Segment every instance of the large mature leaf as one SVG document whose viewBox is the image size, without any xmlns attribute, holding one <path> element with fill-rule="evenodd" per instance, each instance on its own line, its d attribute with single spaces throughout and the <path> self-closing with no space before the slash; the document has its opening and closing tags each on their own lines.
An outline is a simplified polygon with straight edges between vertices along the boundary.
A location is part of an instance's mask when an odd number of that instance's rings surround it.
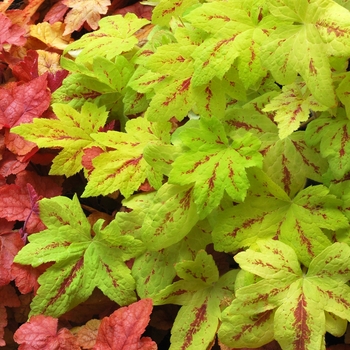
<svg viewBox="0 0 350 350">
<path fill-rule="evenodd" d="M 89 175 L 89 181 L 84 192 L 83 197 L 92 196 L 102 194 L 106 195 L 118 190 L 126 197 L 128 197 L 139 188 L 142 183 L 147 179 L 152 186 L 157 189 L 161 186 L 162 178 L 162 174 L 154 171 L 152 167 L 145 160 L 143 154 L 145 148 L 150 144 L 161 145 L 170 143 L 170 130 L 171 124 L 166 122 L 160 123 L 151 123 L 144 118 L 140 117 L 127 122 L 125 128 L 126 132 L 109 131 L 106 133 L 96 133 L 92 135 L 93 139 L 99 144 L 108 148 L 108 151 L 102 153 L 92 160 L 95 168 Z"/>
<path fill-rule="evenodd" d="M 148 337 L 141 337 L 150 320 L 150 315 L 152 311 L 152 299 L 143 299 L 126 307 L 123 307 L 115 311 L 113 314 L 108 317 L 103 318 L 99 327 L 96 342 L 92 350 L 157 350 L 157 344 Z"/>
<path fill-rule="evenodd" d="M 329 312 L 340 318 L 350 320 L 350 288 L 346 283 L 349 279 L 348 259 L 350 252 L 350 247 L 343 243 L 335 243 L 322 251 L 311 261 L 308 272 L 303 275 L 295 250 L 277 240 L 257 241 L 258 251 L 249 249 L 236 255 L 235 259 L 243 269 L 263 278 L 256 283 L 240 288 L 236 292 L 236 298 L 232 303 L 223 313 L 223 322 L 219 330 L 219 337 L 222 342 L 232 347 L 254 347 L 263 345 L 275 338 L 284 350 L 296 350 L 321 349 L 324 345 L 324 333 L 332 330 L 327 325 L 325 314 Z"/>
<path fill-rule="evenodd" d="M 50 174 L 71 176 L 82 169 L 82 159 L 85 149 L 97 144 L 91 136 L 92 133 L 96 133 L 106 122 L 108 115 L 104 107 L 99 108 L 94 104 L 86 102 L 79 112 L 67 104 L 54 104 L 53 109 L 58 119 L 53 120 L 41 118 L 35 118 L 31 124 L 23 124 L 18 127 L 11 130 L 12 132 L 17 133 L 29 140 L 34 141 L 40 148 L 63 148 L 55 158 L 52 166 L 50 170 Z"/>
<path fill-rule="evenodd" d="M 65 197 L 57 197 L 50 199 L 44 199 L 40 201 L 40 217 L 48 229 L 29 236 L 29 243 L 16 255 L 15 262 L 26 265 L 38 266 L 46 262 L 55 262 L 39 278 L 40 287 L 31 305 L 31 314 L 46 314 L 57 317 L 87 299 L 93 291 L 96 286 L 107 296 L 121 305 L 125 305 L 137 300 L 134 292 L 135 284 L 130 271 L 125 262 L 141 253 L 144 249 L 142 242 L 129 235 L 121 235 L 116 220 L 103 228 L 103 220 L 98 220 L 92 228 L 81 208 L 76 196 L 71 200 Z"/>
<path fill-rule="evenodd" d="M 277 82 L 284 85 L 292 83 L 299 73 L 306 83 L 313 96 L 321 103 L 329 107 L 334 106 L 336 102 L 329 60 L 329 56 L 349 56 L 350 52 L 348 43 L 350 36 L 350 13 L 333 1 L 315 0 L 310 1 L 300 0 L 289 1 L 285 0 L 274 0 L 267 2 L 271 12 L 276 18 L 276 22 L 282 20 L 289 20 L 291 24 L 278 24 L 275 31 L 271 35 L 268 42 L 262 47 L 263 51 L 261 56 L 263 63 L 272 73 Z"/>
<path fill-rule="evenodd" d="M 207 348 L 214 338 L 218 327 L 220 315 L 220 305 L 223 300 L 232 298 L 232 292 L 237 271 L 233 270 L 220 277 L 213 257 L 202 250 L 198 252 L 194 261 L 183 261 L 176 264 L 175 268 L 179 277 L 182 279 L 170 285 L 161 291 L 153 299 L 155 305 L 169 303 L 183 305 L 177 315 L 172 329 L 172 333 L 170 350 Z"/>
<path fill-rule="evenodd" d="M 47 89 L 47 85 L 46 74 L 34 79 L 26 83 L 9 85 L 7 88 L 3 87 L 0 88 L 0 130 L 4 127 L 11 128 L 20 124 L 31 122 L 34 118 L 39 117 L 49 107 L 51 94 Z"/>
<path fill-rule="evenodd" d="M 322 229 L 334 230 L 347 227 L 348 221 L 341 211 L 341 201 L 329 193 L 326 187 L 321 185 L 308 187 L 301 191 L 292 199 L 266 176 L 259 171 L 250 178 L 252 184 L 251 193 L 243 204 L 228 208 L 219 215 L 220 224 L 213 229 L 213 239 L 216 249 L 228 252 L 233 252 L 243 247 L 252 246 L 258 238 L 276 238 L 288 244 L 295 249 L 301 262 L 308 267 L 311 260 L 331 243 L 328 237 L 323 233 Z"/>
<path fill-rule="evenodd" d="M 266 11 L 255 2 L 251 2 L 250 7 L 247 3 L 244 10 L 243 5 L 235 1 L 223 2 L 213 1 L 196 8 L 183 18 L 190 21 L 193 26 L 201 29 L 210 34 L 196 50 L 193 54 L 195 61 L 194 66 L 193 85 L 198 86 L 207 83 L 214 77 L 221 79 L 230 68 L 237 57 L 241 58 L 238 60 L 239 74 L 246 88 L 257 82 L 258 79 L 266 74 L 260 63 L 260 45 L 267 39 L 270 28 L 274 25 L 271 16 L 267 16 Z M 253 12 L 250 10 L 254 8 Z"/>
<path fill-rule="evenodd" d="M 126 52 L 132 49 L 138 42 L 138 40 L 135 35 L 135 32 L 150 22 L 145 19 L 139 19 L 134 13 L 128 13 L 124 17 L 120 15 L 104 17 L 99 23 L 100 29 L 85 35 L 81 38 L 68 46 L 65 51 L 71 54 L 77 55 L 76 62 L 80 63 L 87 62 L 92 62 L 93 58 L 97 56 L 101 56 L 111 60 L 123 52 Z"/>
<path fill-rule="evenodd" d="M 241 136 L 237 135 L 232 141 L 227 137 L 223 126 L 219 120 L 214 117 L 210 119 L 193 120 L 189 122 L 183 127 L 178 129 L 173 136 L 173 141 L 182 145 L 185 149 L 183 154 L 176 158 L 169 176 L 169 183 L 181 185 L 187 185 L 194 184 L 194 200 L 197 206 L 199 217 L 203 218 L 209 214 L 212 210 L 218 206 L 225 192 L 235 201 L 244 201 L 249 184 L 246 174 L 246 168 L 262 165 L 262 156 L 258 151 L 260 147 L 260 143 L 258 139 L 250 133 Z"/>
</svg>

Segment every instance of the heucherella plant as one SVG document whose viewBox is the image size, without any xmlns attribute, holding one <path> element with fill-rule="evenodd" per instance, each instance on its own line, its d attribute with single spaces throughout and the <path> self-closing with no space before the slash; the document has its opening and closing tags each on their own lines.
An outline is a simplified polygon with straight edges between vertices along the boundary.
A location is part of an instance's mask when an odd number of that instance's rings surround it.
<svg viewBox="0 0 350 350">
<path fill-rule="evenodd" d="M 15 258 L 15 262 L 26 265 L 52 264 L 39 278 L 40 288 L 31 305 L 31 315 L 44 314 L 57 317 L 87 299 L 95 286 L 120 305 L 129 305 L 138 298 L 151 298 L 154 305 L 176 304 L 181 306 L 173 326 L 170 349 L 209 350 L 216 340 L 227 346 L 256 348 L 276 340 L 283 350 L 318 350 L 326 348 L 325 333 L 343 336 L 350 318 L 350 76 L 348 70 L 350 54 L 350 2 L 329 0 L 230 0 L 226 1 L 160 0 L 154 9 L 151 23 L 132 14 L 105 17 L 99 23 L 99 29 L 68 45 L 61 59 L 61 66 L 71 72 L 53 96 L 52 107 L 56 119 L 35 118 L 33 123 L 19 125 L 11 130 L 41 147 L 58 150 L 51 167 L 51 175 L 71 176 L 79 172 L 87 179 L 81 197 L 121 195 L 123 206 L 107 226 L 100 220 L 93 224 L 85 218 L 76 195 L 73 199 L 58 197 L 40 200 L 40 216 L 47 229 L 28 237 L 29 242 Z M 220 256 L 230 256 L 231 265 L 221 265 Z"/>
</svg>

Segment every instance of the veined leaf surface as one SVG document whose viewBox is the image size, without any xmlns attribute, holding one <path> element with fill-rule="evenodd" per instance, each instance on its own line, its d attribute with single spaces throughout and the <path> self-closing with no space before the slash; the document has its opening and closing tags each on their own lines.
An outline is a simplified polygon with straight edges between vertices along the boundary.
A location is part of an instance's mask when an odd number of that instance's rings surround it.
<svg viewBox="0 0 350 350">
<path fill-rule="evenodd" d="M 331 243 L 328 237 L 323 233 L 322 229 L 334 230 L 348 227 L 348 221 L 340 209 L 342 202 L 330 193 L 326 187 L 321 185 L 308 187 L 298 193 L 294 198 L 290 199 L 282 189 L 275 184 L 264 174 L 254 175 L 250 178 L 252 186 L 250 191 L 251 195 L 247 197 L 245 202 L 227 209 L 220 214 L 218 221 L 222 224 L 213 229 L 213 239 L 216 249 L 220 251 L 233 252 L 243 247 L 253 245 L 258 238 L 274 238 L 278 239 L 294 248 L 300 260 L 305 266 L 309 265 L 311 260 Z"/>
<path fill-rule="evenodd" d="M 198 214 L 201 219 L 208 215 L 212 210 L 218 206 L 225 192 L 226 191 L 233 200 L 240 201 L 244 201 L 249 184 L 246 174 L 246 168 L 262 165 L 262 159 L 261 154 L 257 151 L 260 147 L 260 143 L 258 139 L 249 133 L 230 141 L 227 137 L 223 126 L 219 120 L 213 117 L 209 119 L 194 120 L 187 123 L 183 128 L 179 128 L 173 136 L 174 142 L 178 142 L 186 148 L 183 154 L 176 158 L 169 176 L 169 183 L 181 185 L 194 184 L 194 199 L 198 209 Z"/>
<path fill-rule="evenodd" d="M 229 307 L 224 310 L 222 318 L 223 322 L 219 330 L 219 337 L 223 343 L 232 347 L 261 346 L 271 341 L 274 336 L 284 350 L 296 350 L 319 349 L 324 346 L 323 339 L 326 329 L 326 317 L 325 312 L 330 312 L 344 319 L 350 320 L 350 289 L 346 282 L 350 276 L 350 270 L 348 266 L 348 259 L 350 252 L 350 247 L 343 243 L 334 243 L 322 251 L 310 263 L 308 272 L 304 275 L 300 267 L 297 256 L 293 249 L 281 242 L 273 240 L 257 241 L 258 251 L 249 249 L 236 255 L 235 260 L 240 264 L 241 268 L 263 278 L 258 282 L 236 290 L 236 298 Z M 262 334 L 262 329 L 266 329 L 269 335 Z M 265 325 L 273 326 L 273 333 Z M 257 338 L 257 334 L 261 334 L 262 338 Z"/>
<path fill-rule="evenodd" d="M 85 197 L 98 195 L 101 194 L 106 195 L 118 190 L 127 198 L 147 179 L 152 186 L 157 189 L 161 186 L 162 174 L 154 171 L 152 167 L 145 160 L 143 154 L 145 148 L 150 144 L 154 144 L 161 145 L 170 143 L 170 123 L 165 122 L 153 123 L 146 120 L 145 118 L 139 117 L 128 121 L 125 128 L 126 132 L 109 131 L 106 133 L 96 133 L 91 136 L 98 144 L 108 147 L 109 150 L 101 154 L 93 159 L 94 170 L 89 174 L 88 183 L 83 194 Z"/>
<path fill-rule="evenodd" d="M 264 66 L 270 70 L 278 83 L 285 85 L 293 82 L 299 73 L 306 83 L 313 96 L 321 103 L 329 107 L 335 106 L 336 102 L 329 60 L 329 56 L 349 56 L 350 50 L 348 43 L 350 36 L 350 13 L 333 1 L 315 0 L 310 1 L 300 0 L 291 1 L 283 0 L 274 0 L 267 3 L 271 12 L 278 20 L 289 20 L 295 23 L 283 25 L 277 25 L 276 29 L 271 35 L 268 42 L 263 46 L 261 56 Z"/>
<path fill-rule="evenodd" d="M 103 106 L 99 108 L 93 103 L 86 102 L 82 107 L 80 113 L 67 104 L 54 104 L 52 107 L 58 119 L 53 119 L 35 118 L 31 124 L 22 124 L 10 131 L 20 135 L 31 141 L 35 142 L 40 148 L 63 148 L 55 158 L 50 170 L 50 174 L 72 176 L 83 168 L 81 163 L 84 151 L 84 149 L 97 145 L 95 141 L 91 136 L 92 133 L 96 133 L 106 122 L 108 114 Z"/>
<path fill-rule="evenodd" d="M 194 261 L 186 261 L 180 262 L 174 266 L 178 275 L 182 280 L 173 283 L 161 291 L 154 298 L 154 304 L 159 305 L 169 303 L 183 305 L 178 313 L 174 323 L 171 340 L 170 350 L 184 349 L 193 350 L 198 349 L 198 343 L 202 348 L 207 348 L 214 338 L 218 327 L 220 315 L 220 304 L 224 298 L 230 300 L 232 296 L 235 278 L 237 271 L 233 270 L 227 273 L 219 278 L 219 273 L 213 258 L 203 250 L 199 251 Z"/>
<path fill-rule="evenodd" d="M 26 265 L 31 265 L 35 267 L 47 262 L 55 262 L 39 278 L 40 287 L 31 304 L 31 314 L 45 314 L 57 317 L 84 301 L 90 296 L 96 286 L 105 294 L 120 305 L 126 305 L 136 301 L 135 288 L 135 283 L 130 270 L 124 262 L 135 257 L 144 250 L 143 243 L 129 235 L 121 235 L 116 221 L 112 221 L 109 225 L 103 228 L 103 220 L 98 220 L 92 227 L 82 210 L 76 196 L 72 200 L 65 197 L 57 197 L 40 200 L 40 217 L 48 229 L 29 236 L 29 243 L 16 255 L 15 262 Z"/>
</svg>

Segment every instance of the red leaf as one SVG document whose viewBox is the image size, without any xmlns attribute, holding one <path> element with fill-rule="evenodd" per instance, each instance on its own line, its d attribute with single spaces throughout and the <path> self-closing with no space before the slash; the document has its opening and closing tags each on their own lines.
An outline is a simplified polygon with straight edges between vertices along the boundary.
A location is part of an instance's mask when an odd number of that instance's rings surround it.
<svg viewBox="0 0 350 350">
<path fill-rule="evenodd" d="M 18 328 L 14 335 L 14 339 L 16 343 L 21 344 L 19 350 L 53 349 L 58 350 L 81 350 L 74 336 L 68 329 L 64 328 L 61 329 L 57 332 L 58 319 L 47 316 L 38 315 L 36 316 L 32 316 L 29 321 Z"/>
<path fill-rule="evenodd" d="M 15 281 L 16 286 L 21 293 L 24 294 L 30 293 L 33 290 L 35 294 L 40 285 L 38 283 L 38 278 L 41 274 L 45 272 L 45 270 L 53 264 L 51 261 L 50 263 L 46 263 L 39 266 L 35 268 L 29 265 L 22 265 L 15 263 L 12 264 L 11 271 L 11 276 Z"/>
<path fill-rule="evenodd" d="M 7 323 L 7 313 L 5 307 L 5 306 L 10 307 L 19 307 L 20 305 L 20 300 L 19 300 L 15 290 L 11 285 L 5 285 L 7 286 L 0 287 L 0 346 L 5 346 L 6 344 L 4 340 L 3 341 L 4 335 L 4 328 L 6 327 Z"/>
<path fill-rule="evenodd" d="M 33 172 L 23 171 L 16 176 L 15 184 L 7 184 L 0 187 L 0 196 L 2 200 L 0 203 L 0 216 L 10 221 L 25 221 L 25 231 L 29 233 L 38 232 L 45 228 L 38 215 L 36 204 L 39 197 L 43 197 L 50 198 L 61 194 L 61 186 L 55 177 L 42 177 Z"/>
<path fill-rule="evenodd" d="M 4 286 L 10 283 L 12 279 L 11 270 L 11 265 L 12 267 L 14 257 L 18 252 L 24 245 L 24 243 L 19 232 L 12 232 L 0 235 L 0 286 Z"/>
<path fill-rule="evenodd" d="M 24 29 L 17 25 L 12 23 L 10 19 L 5 16 L 4 14 L 0 13 L 0 21 L 1 25 L 0 30 L 0 51 L 3 47 L 2 43 L 3 44 L 11 44 L 15 45 L 20 46 L 24 45 L 27 39 L 23 36 L 27 33 Z"/>
<path fill-rule="evenodd" d="M 82 164 L 85 169 L 90 173 L 94 168 L 92 161 L 93 159 L 99 155 L 104 152 L 102 148 L 94 146 L 93 147 L 85 149 L 84 150 L 84 154 L 82 158 Z"/>
<path fill-rule="evenodd" d="M 32 155 L 34 155 L 38 150 L 38 148 L 35 143 L 26 140 L 22 137 L 16 134 L 10 133 L 9 129 L 5 129 L 5 142 L 6 148 L 16 155 L 19 156 L 26 156 L 25 159 L 30 159 Z"/>
<path fill-rule="evenodd" d="M 44 20 L 42 21 L 50 22 L 48 23 L 53 24 L 58 21 L 63 22 L 63 18 L 65 14 L 68 10 L 68 6 L 64 5 L 62 2 L 62 0 L 60 0 L 52 6 L 45 16 Z"/>
<path fill-rule="evenodd" d="M 156 350 L 158 345 L 148 337 L 140 338 L 149 322 L 152 309 L 152 299 L 143 299 L 135 303 L 134 303 L 127 307 L 123 307 L 117 310 L 109 317 L 104 317 L 99 328 L 95 346 L 92 348 L 95 350 Z"/>
<path fill-rule="evenodd" d="M 47 78 L 48 82 L 48 86 L 52 94 L 55 90 L 56 90 L 61 86 L 63 81 L 67 76 L 69 72 L 66 70 L 58 70 L 57 72 L 53 73 L 49 72 Z"/>
<path fill-rule="evenodd" d="M 28 123 L 32 121 L 34 117 L 38 117 L 49 107 L 51 95 L 47 87 L 47 83 L 46 74 L 45 74 L 28 82 L 20 85 L 16 84 L 12 84 L 5 88 L 0 88 L 0 129 L 4 127 L 10 128 L 18 125 L 22 123 Z"/>
<path fill-rule="evenodd" d="M 19 80 L 24 82 L 28 82 L 38 77 L 38 54 L 37 52 L 33 50 L 29 50 L 23 60 L 19 62 L 15 65 L 12 68 L 12 72 L 15 77 Z"/>
<path fill-rule="evenodd" d="M 11 152 L 7 150 L 6 149 L 2 155 L 2 158 L 0 162 L 0 176 L 4 177 L 4 178 L 12 174 L 16 174 L 22 171 L 27 167 L 28 161 L 19 161 L 16 156 L 16 155 Z"/>
</svg>

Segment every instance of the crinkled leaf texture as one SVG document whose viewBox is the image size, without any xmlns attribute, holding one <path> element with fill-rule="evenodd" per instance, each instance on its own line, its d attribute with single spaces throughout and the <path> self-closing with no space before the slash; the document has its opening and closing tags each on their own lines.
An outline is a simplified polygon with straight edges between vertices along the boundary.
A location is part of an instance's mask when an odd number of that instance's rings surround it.
<svg viewBox="0 0 350 350">
<path fill-rule="evenodd" d="M 293 247 L 300 260 L 307 267 L 313 258 L 332 243 L 322 229 L 332 230 L 345 228 L 349 225 L 347 219 L 340 209 L 342 204 L 341 200 L 329 193 L 329 189 L 322 185 L 308 187 L 302 190 L 292 199 L 264 173 L 258 169 L 254 174 L 250 173 L 250 194 L 244 203 L 228 207 L 219 214 L 218 222 L 221 223 L 213 229 L 213 241 L 218 251 L 234 252 L 241 248 L 253 245 L 257 239 L 275 238 Z"/>
<path fill-rule="evenodd" d="M 169 184 L 186 185 L 193 184 L 194 201 L 197 206 L 198 214 L 201 219 L 207 216 L 212 210 L 218 206 L 225 192 L 235 201 L 240 202 L 244 200 L 249 186 L 249 181 L 246 174 L 246 168 L 262 166 L 262 156 L 258 151 L 260 147 L 260 142 L 256 137 L 249 133 L 230 139 L 226 134 L 223 126 L 219 120 L 213 117 L 209 119 L 193 120 L 188 122 L 174 133 L 173 139 L 174 144 L 178 143 L 184 148 L 184 152 L 173 162 L 173 168 L 170 173 L 169 180 Z"/>
<path fill-rule="evenodd" d="M 126 307 L 123 307 L 117 310 L 111 315 L 103 319 L 100 324 L 95 345 L 94 345 L 93 350 L 157 350 L 157 344 L 148 337 L 141 337 L 150 320 L 150 315 L 152 311 L 152 299 L 143 299 Z"/>
<path fill-rule="evenodd" d="M 74 335 L 66 328 L 62 328 L 57 332 L 58 319 L 49 316 L 37 315 L 30 318 L 28 322 L 20 326 L 14 334 L 14 339 L 16 343 L 20 344 L 19 349 L 22 350 L 55 349 L 64 350 L 81 350 Z"/>
<path fill-rule="evenodd" d="M 144 118 L 141 117 L 127 121 L 125 128 L 126 132 L 110 131 L 106 133 L 97 133 L 90 135 L 100 146 L 108 150 L 95 157 L 92 162 L 94 169 L 88 177 L 88 183 L 82 196 L 95 196 L 101 194 L 105 195 L 119 190 L 127 198 L 141 186 L 147 178 L 151 186 L 157 189 L 161 186 L 163 177 L 162 173 L 155 171 L 153 167 L 145 161 L 143 153 L 150 146 L 156 146 L 160 147 L 170 145 L 170 130 L 171 124 L 166 122 L 149 122 Z"/>
<path fill-rule="evenodd" d="M 350 320 L 350 288 L 347 284 L 350 277 L 348 262 L 350 254 L 350 247 L 344 243 L 334 243 L 325 249 L 311 261 L 307 273 L 303 273 L 295 251 L 287 245 L 281 242 L 273 240 L 259 240 L 256 246 L 258 250 L 249 249 L 236 255 L 235 259 L 242 269 L 256 275 L 261 278 L 258 282 L 236 289 L 236 298 L 229 307 L 224 310 L 222 317 L 222 324 L 219 330 L 219 337 L 222 342 L 232 347 L 257 347 L 268 343 L 274 338 L 278 341 L 283 350 L 297 350 L 320 349 L 324 346 L 324 335 L 326 331 L 337 333 L 336 329 L 344 329 L 344 320 Z M 330 323 L 327 313 L 335 314 L 334 321 Z"/>
<path fill-rule="evenodd" d="M 15 262 L 26 265 L 38 266 L 46 262 L 55 262 L 39 278 L 40 287 L 31 304 L 31 315 L 38 314 L 45 314 L 57 317 L 87 299 L 93 291 L 96 286 L 107 296 L 121 305 L 126 305 L 136 300 L 135 290 L 135 282 L 125 262 L 141 253 L 144 249 L 143 243 L 129 235 L 121 235 L 116 221 L 112 221 L 108 226 L 103 227 L 103 219 L 98 220 L 92 227 L 81 208 L 78 200 L 75 195 L 72 200 L 65 197 L 58 197 L 40 200 L 40 217 L 48 229 L 29 236 L 29 243 L 16 255 Z"/>
<path fill-rule="evenodd" d="M 120 15 L 112 16 L 108 16 L 99 21 L 100 29 L 84 35 L 80 40 L 74 42 L 67 47 L 65 51 L 72 55 L 77 56 L 76 61 L 77 63 L 88 62 L 92 62 L 93 58 L 97 56 L 101 56 L 111 60 L 118 56 L 120 53 L 129 51 L 139 42 L 135 35 L 135 32 L 150 22 L 148 20 L 138 18 L 134 13 L 127 13 L 124 17 Z"/>
<path fill-rule="evenodd" d="M 230 300 L 232 296 L 237 270 L 233 270 L 220 277 L 216 264 L 212 256 L 208 254 L 203 250 L 200 250 L 197 255 L 194 261 L 185 260 L 174 265 L 178 275 L 181 279 L 168 286 L 153 297 L 154 304 L 156 305 L 169 303 L 182 305 L 173 324 L 170 350 L 185 349 L 194 350 L 199 348 L 199 344 L 204 349 L 208 348 L 215 336 L 219 322 L 221 310 L 220 305 L 223 300 Z"/>
<path fill-rule="evenodd" d="M 330 107 L 334 106 L 336 102 L 329 59 L 330 56 L 349 56 L 350 51 L 348 43 L 350 35 L 350 13 L 333 1 L 315 0 L 306 2 L 302 0 L 275 0 L 267 2 L 271 13 L 276 17 L 276 21 L 287 20 L 286 25 L 279 25 L 269 38 L 268 42 L 262 48 L 261 58 L 264 66 L 270 70 L 277 82 L 284 85 L 292 83 L 299 73 L 306 83 L 314 98 L 324 105 Z"/>
<path fill-rule="evenodd" d="M 33 123 L 23 124 L 10 130 L 34 142 L 41 148 L 62 148 L 59 154 L 55 157 L 50 170 L 50 175 L 62 175 L 71 176 L 82 169 L 82 158 L 84 153 L 84 149 L 97 145 L 91 135 L 98 132 L 99 128 L 104 126 L 107 119 L 108 115 L 104 107 L 98 108 L 94 103 L 86 102 L 79 112 L 67 104 L 54 104 L 53 109 L 58 119 L 54 119 L 34 118 Z"/>
</svg>

